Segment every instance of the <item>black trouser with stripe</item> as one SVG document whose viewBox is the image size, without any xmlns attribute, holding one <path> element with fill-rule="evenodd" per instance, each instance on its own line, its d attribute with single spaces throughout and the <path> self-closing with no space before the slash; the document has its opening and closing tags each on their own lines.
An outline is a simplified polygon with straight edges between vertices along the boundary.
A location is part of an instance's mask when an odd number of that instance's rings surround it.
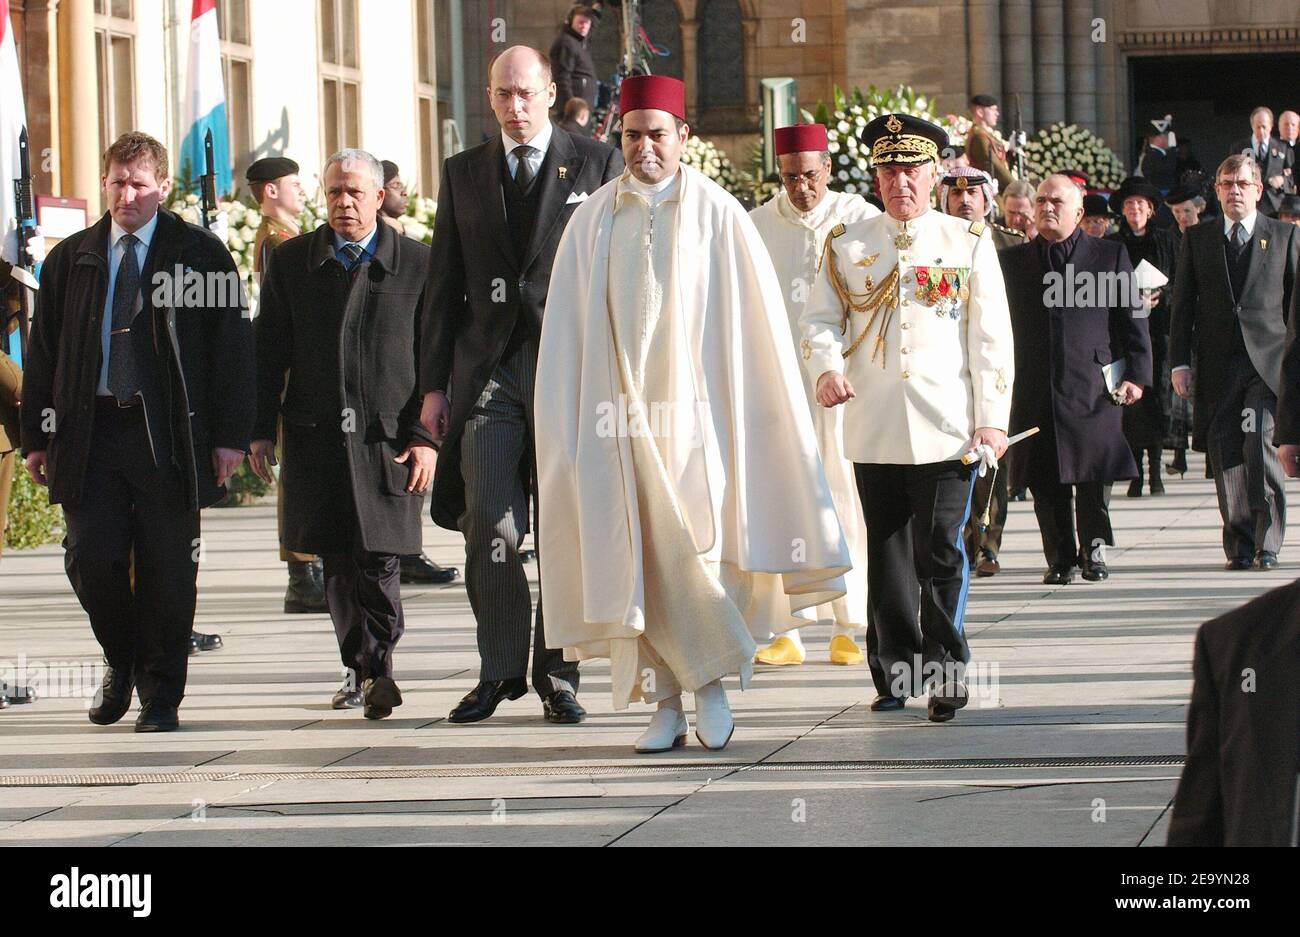
<svg viewBox="0 0 1300 937">
<path fill-rule="evenodd" d="M 533 651 L 532 684 L 540 696 L 545 697 L 558 689 L 578 690 L 578 662 L 565 662 L 562 649 L 546 648 L 540 594 L 534 626 L 530 628 L 531 598 L 527 576 L 517 550 L 527 527 L 532 485 L 525 485 L 524 467 L 532 464 L 533 402 L 538 341 L 530 338 L 499 363 L 466 423 L 460 442 L 461 468 L 465 486 L 465 511 L 457 521 L 466 541 L 466 588 L 476 618 L 481 681 L 499 681 L 527 675 L 531 630 Z"/>
<path fill-rule="evenodd" d="M 1207 455 L 1214 477 L 1223 524 L 1222 542 L 1227 559 L 1250 559 L 1260 550 L 1277 554 L 1282 546 L 1285 529 L 1285 476 L 1276 448 L 1272 445 L 1277 399 L 1244 355 L 1236 355 L 1230 370 L 1231 375 L 1208 427 Z"/>
<path fill-rule="evenodd" d="M 65 569 L 110 667 L 134 672 L 140 701 L 179 705 L 185 693 L 190 635 L 195 614 L 200 528 L 199 512 L 190 510 L 183 480 L 172 465 L 155 466 L 142 405 L 120 410 L 111 397 L 98 398 L 90 452 L 80 498 L 75 505 L 65 505 Z"/>
<path fill-rule="evenodd" d="M 922 668 L 968 662 L 971 654 L 962 626 L 970 573 L 962 533 L 971 509 L 974 470 L 957 460 L 919 465 L 854 464 L 867 532 L 867 562 L 868 604 L 867 657 L 877 694 L 904 697 L 915 695 L 924 674 L 915 673 L 919 661 Z"/>
</svg>

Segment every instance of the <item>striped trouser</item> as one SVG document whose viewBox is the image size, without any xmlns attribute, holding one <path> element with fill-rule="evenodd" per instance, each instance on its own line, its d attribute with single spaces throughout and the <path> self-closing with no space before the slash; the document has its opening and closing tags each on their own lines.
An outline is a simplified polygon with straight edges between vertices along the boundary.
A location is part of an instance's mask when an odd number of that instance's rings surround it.
<svg viewBox="0 0 1300 937">
<path fill-rule="evenodd" d="M 498 365 L 480 396 L 464 428 L 460 443 L 461 470 L 465 488 L 465 511 L 457 521 L 466 541 L 466 587 L 477 625 L 477 641 L 480 657 L 480 681 L 497 681 L 524 676 L 528 671 L 531 601 L 528 580 L 517 550 L 528 525 L 531 485 L 526 483 L 532 466 L 533 400 L 538 345 L 535 339 L 527 341 Z M 562 650 L 545 647 L 540 596 L 533 631 L 532 685 L 541 696 L 549 695 L 561 680 L 576 692 L 578 681 L 578 663 L 564 661 Z"/>
</svg>

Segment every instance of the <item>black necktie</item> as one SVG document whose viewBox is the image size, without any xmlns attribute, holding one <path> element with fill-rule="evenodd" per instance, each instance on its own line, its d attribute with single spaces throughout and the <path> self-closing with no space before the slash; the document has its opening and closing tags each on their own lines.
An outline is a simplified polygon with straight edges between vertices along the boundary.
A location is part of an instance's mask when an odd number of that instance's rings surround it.
<svg viewBox="0 0 1300 937">
<path fill-rule="evenodd" d="M 528 158 L 539 152 L 534 148 L 527 145 L 522 145 L 515 148 L 514 153 L 517 159 L 517 166 L 514 181 L 520 192 L 527 193 L 535 176 Z"/>
<path fill-rule="evenodd" d="M 1048 251 L 1050 261 L 1050 265 L 1053 270 L 1064 271 L 1067 260 L 1067 243 L 1064 241 L 1049 243 Z"/>
<path fill-rule="evenodd" d="M 1234 259 L 1240 255 L 1247 242 L 1247 238 L 1244 226 L 1241 222 L 1235 222 L 1232 226 L 1229 239 L 1230 250 Z"/>
<path fill-rule="evenodd" d="M 131 325 L 136 313 L 136 305 L 139 295 L 140 273 L 135 247 L 139 239 L 127 233 L 119 241 L 123 248 L 123 254 L 116 276 L 113 295 L 107 387 L 119 402 L 127 402 L 139 392 L 139 381 L 132 355 L 131 338 Z"/>
</svg>

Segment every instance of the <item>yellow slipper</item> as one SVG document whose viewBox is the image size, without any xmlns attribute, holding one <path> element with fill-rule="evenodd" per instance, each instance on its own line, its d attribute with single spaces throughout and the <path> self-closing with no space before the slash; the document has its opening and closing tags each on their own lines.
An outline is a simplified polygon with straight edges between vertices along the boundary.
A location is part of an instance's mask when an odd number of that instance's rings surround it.
<svg viewBox="0 0 1300 937">
<path fill-rule="evenodd" d="M 775 666 L 796 665 L 802 664 L 804 660 L 804 654 L 791 638 L 784 636 L 779 636 L 767 647 L 758 651 L 754 658 L 756 663 Z"/>
<path fill-rule="evenodd" d="M 837 665 L 858 665 L 864 662 L 865 656 L 854 641 L 846 635 L 837 635 L 832 638 L 829 646 L 830 658 L 830 663 Z"/>
</svg>

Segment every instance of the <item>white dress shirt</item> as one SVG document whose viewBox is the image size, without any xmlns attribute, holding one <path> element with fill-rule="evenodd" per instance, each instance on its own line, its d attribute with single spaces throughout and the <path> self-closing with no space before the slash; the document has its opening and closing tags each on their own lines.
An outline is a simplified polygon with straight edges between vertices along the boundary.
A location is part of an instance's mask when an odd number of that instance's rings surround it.
<svg viewBox="0 0 1300 937">
<path fill-rule="evenodd" d="M 531 139 L 522 143 L 515 141 L 502 130 L 502 141 L 506 156 L 507 164 L 512 180 L 518 171 L 519 156 L 513 151 L 521 146 L 529 146 L 534 148 L 535 152 L 526 158 L 535 179 L 538 175 L 553 135 L 553 127 L 549 120 L 544 123 L 543 128 Z"/>
<path fill-rule="evenodd" d="M 128 232 L 113 221 L 110 231 L 108 250 L 108 279 L 101 333 L 101 365 L 97 391 L 99 396 L 112 396 L 108 387 L 108 374 L 113 311 L 113 301 L 117 271 L 125 252 L 125 246 L 119 242 Z M 141 275 L 140 292 L 137 307 L 142 303 L 146 285 L 143 279 L 145 262 L 158 217 L 156 212 L 149 222 L 133 233 L 139 242 L 135 245 L 137 265 Z"/>
<path fill-rule="evenodd" d="M 1257 212 L 1253 210 L 1249 215 L 1240 221 L 1245 231 L 1248 242 L 1253 236 L 1253 231 L 1256 222 Z M 1225 237 L 1230 239 L 1233 226 L 1237 223 L 1225 215 L 1223 219 L 1223 225 Z"/>
</svg>

